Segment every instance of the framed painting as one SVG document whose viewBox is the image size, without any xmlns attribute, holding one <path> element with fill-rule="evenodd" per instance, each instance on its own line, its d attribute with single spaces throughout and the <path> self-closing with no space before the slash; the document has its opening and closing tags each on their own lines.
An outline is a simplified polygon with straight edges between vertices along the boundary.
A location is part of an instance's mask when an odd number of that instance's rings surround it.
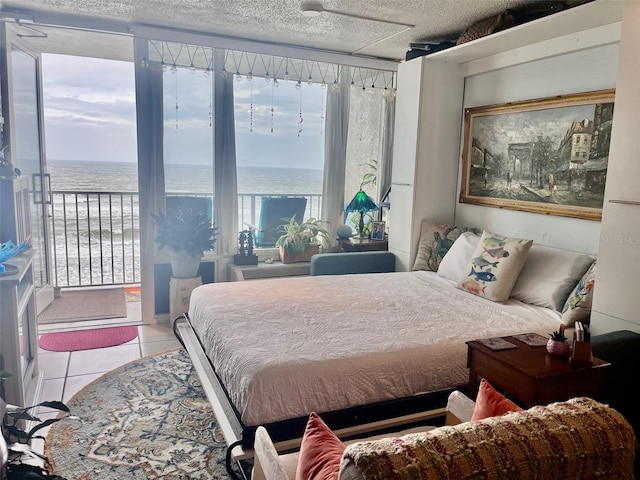
<svg viewBox="0 0 640 480">
<path fill-rule="evenodd" d="M 460 199 L 461 203 L 594 220 L 601 220 L 608 161 L 614 103 L 614 90 L 599 91 L 466 109 L 464 122 L 463 167 Z"/>
</svg>

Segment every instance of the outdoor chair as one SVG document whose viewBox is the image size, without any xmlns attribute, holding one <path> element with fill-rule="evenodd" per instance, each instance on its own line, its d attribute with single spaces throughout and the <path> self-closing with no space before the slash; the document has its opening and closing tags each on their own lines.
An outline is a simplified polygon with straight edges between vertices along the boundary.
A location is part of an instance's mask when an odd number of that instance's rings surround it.
<svg viewBox="0 0 640 480">
<path fill-rule="evenodd" d="M 262 200 L 258 225 L 246 224 L 254 233 L 254 239 L 256 247 L 274 247 L 278 238 L 284 233 L 283 224 L 288 223 L 288 219 L 295 215 L 298 222 L 302 222 L 306 207 L 307 199 L 304 197 L 270 197 L 264 196 Z"/>
</svg>

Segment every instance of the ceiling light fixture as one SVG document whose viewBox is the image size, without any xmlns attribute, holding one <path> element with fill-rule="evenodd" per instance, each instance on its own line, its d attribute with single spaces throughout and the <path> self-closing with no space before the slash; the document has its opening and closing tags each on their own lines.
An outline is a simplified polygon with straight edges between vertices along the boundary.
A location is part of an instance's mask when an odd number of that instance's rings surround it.
<svg viewBox="0 0 640 480">
<path fill-rule="evenodd" d="M 303 16 L 310 17 L 318 17 L 322 12 L 326 13 L 343 16 L 356 19 L 372 21 L 400 26 L 408 28 L 412 28 L 416 25 L 376 18 L 333 10 L 324 8 L 322 0 L 301 0 L 300 9 Z"/>
</svg>

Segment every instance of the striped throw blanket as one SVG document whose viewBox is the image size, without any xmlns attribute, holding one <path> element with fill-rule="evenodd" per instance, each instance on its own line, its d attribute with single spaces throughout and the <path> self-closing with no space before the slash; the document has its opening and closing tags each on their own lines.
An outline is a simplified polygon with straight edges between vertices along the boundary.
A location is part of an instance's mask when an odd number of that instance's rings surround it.
<svg viewBox="0 0 640 480">
<path fill-rule="evenodd" d="M 442 427 L 428 432 L 353 444 L 347 447 L 343 456 L 342 469 L 356 469 L 365 479 L 468 479 L 542 479 L 583 480 L 601 478 L 625 480 L 633 478 L 633 466 L 636 441 L 632 427 L 616 410 L 590 399 L 583 397 L 486 419 L 478 422 L 469 422 L 451 427 Z"/>
</svg>

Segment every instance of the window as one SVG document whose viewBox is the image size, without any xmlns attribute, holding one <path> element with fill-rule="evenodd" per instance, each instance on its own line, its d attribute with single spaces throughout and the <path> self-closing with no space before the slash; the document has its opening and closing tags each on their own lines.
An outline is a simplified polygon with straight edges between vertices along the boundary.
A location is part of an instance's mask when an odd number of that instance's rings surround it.
<svg viewBox="0 0 640 480">
<path fill-rule="evenodd" d="M 254 77 L 249 81 L 246 76 L 238 75 L 234 87 L 236 151 L 239 203 L 239 220 L 242 225 L 251 224 L 256 225 L 259 218 L 262 197 L 276 195 L 307 196 L 306 218 L 319 217 L 323 182 L 324 148 L 324 130 L 326 90 L 316 83 L 309 84 L 291 80 L 267 81 L 261 77 Z"/>
<path fill-rule="evenodd" d="M 163 149 L 166 202 L 167 209 L 180 207 L 205 211 L 211 219 L 213 215 L 214 178 L 213 147 L 213 120 L 212 75 L 206 76 L 201 72 L 192 73 L 188 68 L 177 67 L 173 69 L 167 67 L 163 73 L 164 135 Z"/>
</svg>

